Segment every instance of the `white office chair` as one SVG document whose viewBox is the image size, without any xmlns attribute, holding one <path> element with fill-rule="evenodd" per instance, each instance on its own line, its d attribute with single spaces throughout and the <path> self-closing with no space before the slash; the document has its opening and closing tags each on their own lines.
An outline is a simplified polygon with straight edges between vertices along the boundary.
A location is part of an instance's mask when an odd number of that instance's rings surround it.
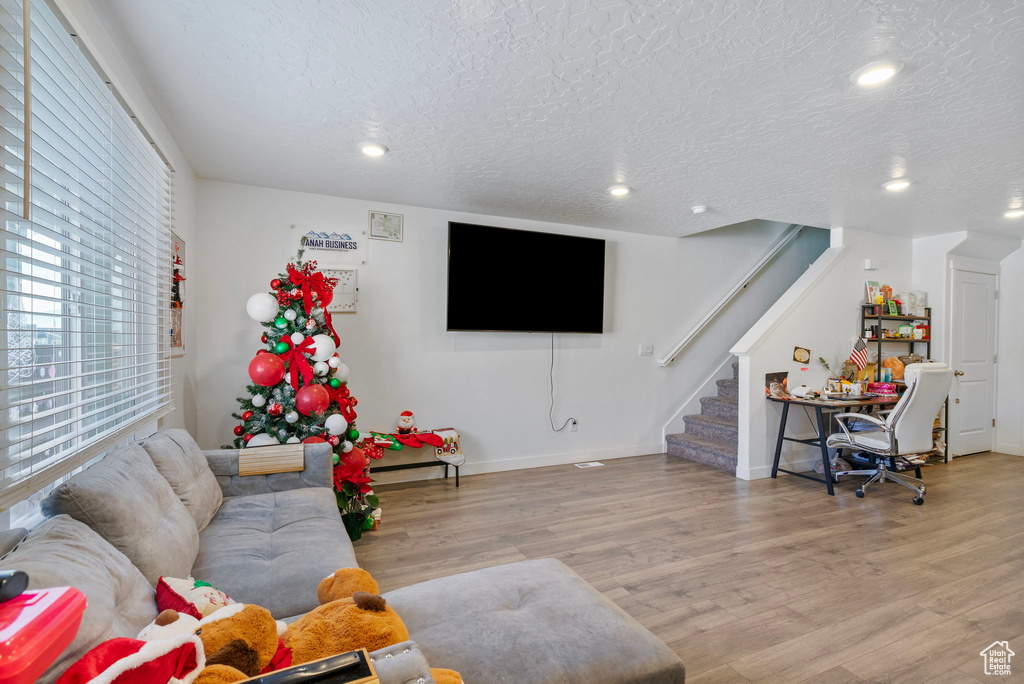
<svg viewBox="0 0 1024 684">
<path fill-rule="evenodd" d="M 905 370 L 906 391 L 892 410 L 875 416 L 858 413 L 843 413 L 834 416 L 843 431 L 827 437 L 827 446 L 835 449 L 867 452 L 875 456 L 877 467 L 873 469 L 840 471 L 834 475 L 863 475 L 869 478 L 855 493 L 862 498 L 868 486 L 876 482 L 893 481 L 915 491 L 914 504 L 924 504 L 925 487 L 922 479 L 887 469 L 886 461 L 897 456 L 926 452 L 933 449 L 932 429 L 935 417 L 948 395 L 954 372 L 944 363 L 919 363 L 908 365 Z M 850 431 L 852 421 L 864 421 L 872 426 L 866 431 Z"/>
</svg>

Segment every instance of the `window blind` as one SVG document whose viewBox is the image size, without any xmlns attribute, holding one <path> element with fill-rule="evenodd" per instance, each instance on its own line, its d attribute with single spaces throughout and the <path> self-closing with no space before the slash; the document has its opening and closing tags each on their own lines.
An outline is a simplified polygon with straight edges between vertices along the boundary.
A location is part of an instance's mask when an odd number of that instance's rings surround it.
<svg viewBox="0 0 1024 684">
<path fill-rule="evenodd" d="M 0 0 L 0 79 L 3 125 L 2 176 L 2 299 L 0 311 L 0 511 L 7 508 L 95 457 L 142 423 L 152 421 L 172 409 L 169 335 L 171 274 L 170 230 L 172 197 L 171 172 L 72 33 L 45 0 Z"/>
</svg>

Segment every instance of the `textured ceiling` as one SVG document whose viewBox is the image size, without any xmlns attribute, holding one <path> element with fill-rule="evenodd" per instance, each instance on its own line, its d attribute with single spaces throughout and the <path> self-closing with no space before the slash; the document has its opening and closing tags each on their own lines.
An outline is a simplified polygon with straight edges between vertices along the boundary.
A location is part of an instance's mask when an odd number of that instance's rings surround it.
<svg viewBox="0 0 1024 684">
<path fill-rule="evenodd" d="M 90 0 L 134 62 L 143 81 L 199 177 L 326 194 L 659 234 L 682 235 L 751 218 L 919 235 L 970 229 L 1024 237 L 1024 218 L 1013 222 L 1000 216 L 1012 203 L 1024 201 L 1024 4 L 1019 0 L 694 0 Z M 848 75 L 871 60 L 892 56 L 907 64 L 893 81 L 871 91 L 851 85 Z M 384 159 L 367 159 L 355 147 L 363 140 L 378 140 L 393 150 Z M 885 193 L 880 184 L 903 172 L 916 183 L 903 194 Z M 626 200 L 611 199 L 605 188 L 621 181 L 636 190 Z M 693 217 L 690 206 L 708 204 L 710 212 Z"/>
</svg>

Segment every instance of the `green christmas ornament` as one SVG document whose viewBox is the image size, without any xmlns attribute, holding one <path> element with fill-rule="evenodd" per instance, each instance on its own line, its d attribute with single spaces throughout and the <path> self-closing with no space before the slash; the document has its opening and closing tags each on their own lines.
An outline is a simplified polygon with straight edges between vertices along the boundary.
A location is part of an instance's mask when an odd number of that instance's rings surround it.
<svg viewBox="0 0 1024 684">
<path fill-rule="evenodd" d="M 342 385 L 341 381 L 337 378 L 331 378 L 327 384 L 333 389 L 337 389 Z"/>
<path fill-rule="evenodd" d="M 356 440 L 360 434 L 358 430 L 353 428 L 347 431 L 347 435 L 348 439 L 352 441 Z"/>
<path fill-rule="evenodd" d="M 332 456 L 333 464 L 337 466 L 340 462 L 340 458 L 338 454 L 334 453 Z"/>
<path fill-rule="evenodd" d="M 290 348 L 289 344 L 283 341 L 280 341 L 275 344 L 274 353 L 279 355 L 287 352 Z"/>
<path fill-rule="evenodd" d="M 277 317 L 274 323 L 275 327 L 282 330 L 288 327 L 289 322 L 283 317 Z"/>
</svg>

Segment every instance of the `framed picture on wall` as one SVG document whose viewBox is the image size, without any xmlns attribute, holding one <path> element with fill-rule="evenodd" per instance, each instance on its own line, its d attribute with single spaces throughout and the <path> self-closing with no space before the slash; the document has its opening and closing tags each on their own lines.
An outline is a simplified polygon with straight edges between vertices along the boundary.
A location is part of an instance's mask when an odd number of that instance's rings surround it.
<svg viewBox="0 0 1024 684">
<path fill-rule="evenodd" d="M 402 214 L 391 213 L 371 210 L 369 213 L 369 237 L 373 239 L 397 242 L 402 242 L 404 239 L 404 218 Z"/>
<path fill-rule="evenodd" d="M 185 241 L 172 231 L 171 235 L 172 249 L 172 273 L 170 309 L 171 313 L 169 330 L 171 342 L 170 347 L 172 356 L 183 356 L 185 352 L 183 331 L 185 296 L 185 252 Z"/>
</svg>

